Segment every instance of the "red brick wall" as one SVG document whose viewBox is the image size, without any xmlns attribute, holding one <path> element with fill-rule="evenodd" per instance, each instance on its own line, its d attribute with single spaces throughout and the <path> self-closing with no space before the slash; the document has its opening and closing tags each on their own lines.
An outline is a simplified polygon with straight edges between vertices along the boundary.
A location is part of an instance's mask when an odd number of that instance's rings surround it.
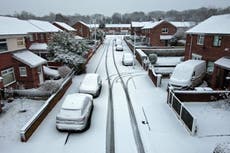
<svg viewBox="0 0 230 153">
<path fill-rule="evenodd" d="M 89 27 L 85 25 L 80 22 L 78 22 L 71 27 L 75 28 L 77 30 L 76 34 L 82 37 L 86 38 L 90 38 L 90 28 Z"/>
<path fill-rule="evenodd" d="M 186 40 L 185 57 L 186 60 L 191 58 L 192 53 L 195 53 L 201 55 L 203 60 L 210 61 L 215 61 L 220 58 L 224 56 L 230 56 L 230 36 L 224 35 L 222 36 L 221 45 L 220 47 L 214 47 L 213 44 L 213 35 L 205 35 L 204 41 L 204 45 L 197 45 L 197 35 L 192 35 L 192 40 L 191 41 L 191 35 L 187 35 Z M 190 54 L 190 46 L 191 42 L 192 41 L 192 45 L 191 48 L 191 52 Z M 225 48 L 229 48 L 229 51 L 225 51 Z"/>
<path fill-rule="evenodd" d="M 152 29 L 151 29 L 149 34 L 150 40 L 150 45 L 153 46 L 165 46 L 165 42 L 160 40 L 160 35 L 174 35 L 176 33 L 177 29 L 176 27 L 169 23 L 165 21 L 166 22 L 163 22 L 158 25 Z M 162 28 L 168 28 L 168 33 L 162 33 Z"/>
<path fill-rule="evenodd" d="M 34 88 L 38 87 L 40 83 L 39 78 L 38 71 L 37 73 L 37 68 L 31 68 L 28 66 L 15 59 L 14 62 L 15 68 L 14 66 L 15 70 L 15 75 L 16 79 L 19 84 L 23 84 L 25 88 Z M 26 67 L 27 71 L 27 76 L 23 77 L 25 76 L 20 76 L 19 69 L 19 67 Z"/>
</svg>

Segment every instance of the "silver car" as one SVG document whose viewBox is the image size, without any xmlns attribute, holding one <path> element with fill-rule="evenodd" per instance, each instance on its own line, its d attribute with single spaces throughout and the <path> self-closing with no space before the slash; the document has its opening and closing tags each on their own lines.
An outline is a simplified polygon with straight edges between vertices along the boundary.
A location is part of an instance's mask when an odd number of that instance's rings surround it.
<svg viewBox="0 0 230 153">
<path fill-rule="evenodd" d="M 93 108 L 93 98 L 91 95 L 87 94 L 78 93 L 74 93 L 74 94 L 67 95 L 61 107 L 61 109 L 59 113 L 57 114 L 56 119 L 56 128 L 61 131 L 81 131 L 85 130 L 89 127 L 90 123 L 91 116 Z"/>
<path fill-rule="evenodd" d="M 102 85 L 102 81 L 100 75 L 95 73 L 90 73 L 86 74 L 83 80 L 80 85 L 79 90 L 80 93 L 85 93 L 93 95 L 93 97 L 95 97 L 99 96 L 101 89 Z"/>
</svg>

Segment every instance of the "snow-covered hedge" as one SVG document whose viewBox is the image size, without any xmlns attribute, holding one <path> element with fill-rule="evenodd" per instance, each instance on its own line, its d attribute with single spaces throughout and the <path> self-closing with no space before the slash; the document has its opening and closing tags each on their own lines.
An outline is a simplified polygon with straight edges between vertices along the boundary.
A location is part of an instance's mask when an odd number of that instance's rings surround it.
<svg viewBox="0 0 230 153">
<path fill-rule="evenodd" d="M 58 79 L 60 80 L 48 80 L 41 84 L 39 88 L 25 89 L 21 89 L 9 90 L 5 92 L 13 94 L 15 95 L 27 97 L 32 98 L 39 97 L 43 98 L 48 97 L 54 93 L 60 88 L 61 84 L 63 81 L 63 79 Z"/>
<path fill-rule="evenodd" d="M 150 63 L 154 65 L 157 61 L 157 54 L 149 54 L 149 59 Z"/>
</svg>

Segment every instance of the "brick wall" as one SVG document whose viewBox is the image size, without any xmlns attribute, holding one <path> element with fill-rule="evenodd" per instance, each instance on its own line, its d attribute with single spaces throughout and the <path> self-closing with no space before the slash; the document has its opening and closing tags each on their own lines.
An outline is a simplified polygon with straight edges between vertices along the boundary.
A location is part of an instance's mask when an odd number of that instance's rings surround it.
<svg viewBox="0 0 230 153">
<path fill-rule="evenodd" d="M 80 22 L 78 22 L 71 27 L 75 28 L 77 30 L 76 34 L 82 37 L 86 38 L 90 38 L 90 28 L 84 24 Z"/>
<path fill-rule="evenodd" d="M 204 45 L 197 45 L 197 35 L 192 35 L 192 39 L 191 40 L 191 35 L 187 35 L 186 40 L 185 57 L 186 60 L 191 58 L 192 53 L 198 54 L 202 56 L 202 60 L 203 59 L 207 61 L 215 61 L 224 56 L 230 56 L 230 36 L 224 35 L 222 36 L 221 45 L 220 47 L 214 47 L 213 44 L 213 36 L 215 35 L 205 35 L 204 41 Z M 229 51 L 225 51 L 225 48 L 229 48 Z M 191 48 L 191 53 L 190 50 L 190 46 Z"/>
</svg>

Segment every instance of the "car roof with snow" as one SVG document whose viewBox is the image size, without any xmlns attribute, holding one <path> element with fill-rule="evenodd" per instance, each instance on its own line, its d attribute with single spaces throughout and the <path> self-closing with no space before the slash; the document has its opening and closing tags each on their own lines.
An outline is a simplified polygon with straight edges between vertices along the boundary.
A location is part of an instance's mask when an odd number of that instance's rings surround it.
<svg viewBox="0 0 230 153">
<path fill-rule="evenodd" d="M 97 80 L 99 76 L 99 75 L 95 73 L 87 73 L 84 78 L 82 82 L 82 84 L 83 86 L 94 85 L 94 84 L 97 85 Z"/>
<path fill-rule="evenodd" d="M 92 99 L 92 96 L 87 94 L 78 93 L 74 93 L 74 94 L 67 95 L 63 104 L 62 105 L 62 109 L 73 110 L 81 110 L 85 104 L 85 102 L 89 99 L 93 100 Z"/>
</svg>

